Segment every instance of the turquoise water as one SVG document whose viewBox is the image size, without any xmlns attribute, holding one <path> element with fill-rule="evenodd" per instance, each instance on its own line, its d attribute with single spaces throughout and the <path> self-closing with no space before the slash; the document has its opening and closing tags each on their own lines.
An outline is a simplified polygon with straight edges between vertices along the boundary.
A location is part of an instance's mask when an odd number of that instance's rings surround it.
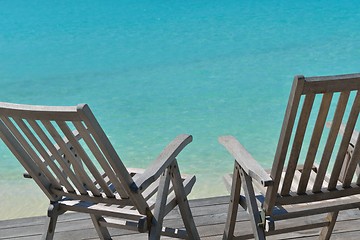
<svg viewBox="0 0 360 240">
<path fill-rule="evenodd" d="M 92 109 L 126 165 L 130 167 L 143 167 L 149 165 L 166 144 L 179 134 L 188 133 L 194 135 L 194 141 L 179 155 L 179 162 L 182 172 L 195 173 L 198 180 L 191 196 L 197 197 L 227 194 L 220 177 L 233 169 L 233 160 L 217 142 L 217 137 L 226 134 L 234 134 L 265 167 L 271 166 L 293 76 L 299 74 L 308 76 L 338 74 L 359 72 L 360 60 L 360 3 L 356 1 L 225 1 L 15 1 L 1 0 L 0 5 L 0 65 L 1 101 L 46 105 L 75 105 L 79 103 L 88 103 Z M 22 168 L 1 143 L 0 148 L 0 199 L 1 205 L 0 218 L 45 214 L 46 199 L 31 181 L 22 179 Z M 30 208 L 22 203 L 15 207 L 13 202 L 20 202 L 24 192 L 14 192 L 14 188 L 24 190 L 29 198 L 39 202 L 38 208 Z"/>
</svg>

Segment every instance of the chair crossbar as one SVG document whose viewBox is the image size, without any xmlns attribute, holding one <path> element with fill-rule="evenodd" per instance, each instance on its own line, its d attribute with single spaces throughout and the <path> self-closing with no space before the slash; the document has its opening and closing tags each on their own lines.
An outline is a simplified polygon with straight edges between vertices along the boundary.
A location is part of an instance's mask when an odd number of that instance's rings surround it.
<svg viewBox="0 0 360 240">
<path fill-rule="evenodd" d="M 45 164 L 49 166 L 49 167 L 60 183 L 66 187 L 68 191 L 73 192 L 75 192 L 75 190 L 71 183 L 66 179 L 66 175 L 64 173 L 63 175 L 63 170 L 58 167 L 54 162 L 56 160 L 52 155 L 51 153 L 46 150 L 45 151 L 44 145 L 40 143 L 40 140 L 39 140 L 25 123 L 24 120 L 20 119 L 14 118 L 14 120 L 30 142 L 40 155 L 41 159 L 44 163 Z M 56 187 L 59 188 L 58 181 L 54 181 L 52 184 Z"/>
<path fill-rule="evenodd" d="M 47 167 L 32 148 L 28 142 L 20 132 L 16 126 L 7 118 L 3 117 L 1 117 L 1 119 L 6 126 L 10 129 L 14 136 L 24 149 L 29 155 L 29 156 L 36 164 L 41 170 L 46 177 L 47 178 L 48 178 L 50 182 L 54 183 L 53 187 L 57 188 L 61 188 L 61 186 L 55 178 L 47 168 Z"/>
<path fill-rule="evenodd" d="M 107 196 L 108 197 L 114 197 L 114 196 L 113 192 L 109 189 L 108 185 L 104 180 L 104 179 L 99 172 L 92 161 L 79 142 L 75 138 L 75 137 L 69 127 L 65 122 L 61 122 L 57 121 L 57 124 L 69 141 L 72 147 L 73 146 L 75 150 L 76 148 L 76 153 L 89 170 L 96 181 L 96 183 L 100 185 L 102 189 Z M 93 190 L 92 191 L 95 195 L 99 195 L 100 193 L 93 182 L 91 180 L 91 185 L 89 185 L 93 187 L 90 189 L 96 189 L 95 191 Z M 70 156 L 72 157 L 76 157 L 71 153 Z"/>
<path fill-rule="evenodd" d="M 74 155 L 74 154 L 65 143 L 63 139 L 55 128 L 50 122 L 46 121 L 43 120 L 42 122 L 45 127 L 58 145 L 64 154 L 63 158 L 67 160 L 69 163 L 67 166 L 68 173 L 73 171 L 70 168 L 71 165 L 74 169 L 74 173 L 79 178 L 77 178 L 80 182 L 82 186 L 81 190 L 83 189 L 87 190 L 88 189 L 92 191 L 92 192 L 95 196 L 99 196 L 100 194 L 99 190 L 97 189 L 88 175 L 84 170 L 84 169 L 80 162 Z M 81 193 L 80 189 L 79 190 Z"/>
<path fill-rule="evenodd" d="M 86 144 L 88 145 L 90 150 L 100 165 L 104 170 L 107 174 L 107 176 L 110 180 L 112 184 L 115 188 L 118 193 L 120 194 L 121 198 L 128 198 L 128 195 L 124 189 L 121 182 L 120 181 L 116 176 L 116 174 L 113 170 L 113 169 L 109 164 L 107 160 L 103 154 L 99 149 L 96 142 L 82 123 L 78 122 L 74 122 L 74 125 L 81 135 Z"/>
<path fill-rule="evenodd" d="M 37 177 L 34 179 L 49 199 L 56 201 L 57 200 L 57 196 L 55 196 L 49 192 L 50 183 L 48 179 L 43 175 L 37 166 L 33 164 L 31 164 L 31 158 L 21 146 L 20 144 L 11 133 L 7 127 L 6 127 L 2 121 L 0 121 L 0 136 L 4 142 L 8 147 L 10 150 L 19 161 L 25 169 L 26 171 L 32 175 Z"/>
<path fill-rule="evenodd" d="M 38 124 L 36 121 L 32 120 L 28 120 L 29 123 L 39 137 L 52 155 L 56 160 L 59 164 L 64 172 L 68 178 L 67 177 L 66 181 L 72 180 L 71 181 L 76 188 L 75 190 L 79 191 L 82 194 L 87 194 L 86 188 L 82 185 L 81 181 L 77 175 L 70 169 L 67 162 L 66 161 L 60 154 L 56 149 L 55 147 L 49 138 L 43 130 Z"/>
</svg>

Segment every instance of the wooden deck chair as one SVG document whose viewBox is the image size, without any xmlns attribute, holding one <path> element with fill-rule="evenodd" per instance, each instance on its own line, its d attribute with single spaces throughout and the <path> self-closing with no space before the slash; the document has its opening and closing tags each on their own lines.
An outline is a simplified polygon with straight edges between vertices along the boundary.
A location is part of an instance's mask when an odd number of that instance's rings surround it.
<svg viewBox="0 0 360 240">
<path fill-rule="evenodd" d="M 234 171 L 230 180 L 231 196 L 226 224 L 223 239 L 244 239 L 248 238 L 263 239 L 269 235 L 315 228 L 321 228 L 319 239 L 330 239 L 339 211 L 360 207 L 360 178 L 356 171 L 360 158 L 360 138 L 356 138 L 355 125 L 359 122 L 358 118 L 360 107 L 360 74 L 347 75 L 320 77 L 309 77 L 297 76 L 294 80 L 273 164 L 271 170 L 265 171 L 259 164 L 233 136 L 224 136 L 219 138 L 219 142 L 228 150 L 235 159 Z M 248 236 L 241 235 L 242 229 L 235 229 L 236 217 L 239 203 L 248 211 L 253 231 Z M 333 120 L 329 127 L 325 129 L 326 122 Z"/>
<path fill-rule="evenodd" d="M 190 210 L 187 198 L 195 182 L 195 176 L 181 177 L 176 157 L 182 149 L 193 140 L 191 135 L 180 135 L 168 145 L 151 166 L 145 170 L 133 169 L 126 168 L 93 114 L 87 105 L 80 105 L 72 107 L 55 107 L 22 105 L 6 103 L 0 103 L 0 137 L 50 200 L 46 230 L 43 239 L 52 239 L 55 231 L 55 227 L 58 215 L 70 211 L 89 213 L 100 239 L 111 239 L 108 227 L 122 228 L 142 232 L 148 232 L 149 239 L 160 239 L 160 235 L 188 239 L 200 239 Z M 163 219 L 175 206 L 179 208 L 185 227 L 180 229 L 163 227 Z"/>
</svg>

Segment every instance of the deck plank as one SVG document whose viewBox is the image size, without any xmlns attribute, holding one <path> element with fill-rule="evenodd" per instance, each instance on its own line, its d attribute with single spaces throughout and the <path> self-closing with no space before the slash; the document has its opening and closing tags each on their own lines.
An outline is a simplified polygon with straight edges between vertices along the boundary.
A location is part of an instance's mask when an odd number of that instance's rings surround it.
<svg viewBox="0 0 360 240">
<path fill-rule="evenodd" d="M 210 240 L 214 240 L 221 239 L 227 212 L 229 197 L 227 196 L 190 200 L 189 202 L 201 239 Z M 60 216 L 58 222 L 54 239 L 56 240 L 75 239 L 81 239 L 92 240 L 99 239 L 88 214 L 68 213 Z M 15 240 L 36 240 L 41 238 L 44 228 L 45 217 L 30 217 L 17 219 L 0 221 L 0 240 L 8 239 Z M 356 209 L 340 212 L 331 240 L 332 239 L 345 239 L 350 240 L 359 238 L 360 230 L 360 211 Z M 268 237 L 268 239 L 297 239 L 310 240 L 317 239 L 320 229 L 305 230 L 307 231 L 294 232 L 278 235 Z M 147 239 L 147 234 L 141 234 L 126 230 L 110 229 L 112 235 L 114 240 L 125 240 L 129 239 L 134 240 Z M 251 228 L 247 213 L 239 207 L 235 232 L 245 234 L 243 233 L 251 234 Z M 179 211 L 176 207 L 164 220 L 164 226 L 182 227 L 183 225 L 179 216 Z M 286 220 L 284 225 L 292 225 L 291 221 L 299 221 L 299 219 Z M 305 218 L 300 221 L 309 221 L 311 220 Z M 312 221 L 317 220 L 312 217 Z M 170 239 L 164 237 L 161 239 Z"/>
</svg>

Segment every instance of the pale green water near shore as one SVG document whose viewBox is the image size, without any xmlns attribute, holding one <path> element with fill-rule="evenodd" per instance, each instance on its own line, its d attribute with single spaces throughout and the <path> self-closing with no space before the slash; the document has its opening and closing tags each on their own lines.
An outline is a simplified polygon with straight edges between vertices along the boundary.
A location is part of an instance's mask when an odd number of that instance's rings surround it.
<svg viewBox="0 0 360 240">
<path fill-rule="evenodd" d="M 313 1 L 309 2 L 289 1 L 233 1 L 221 2 L 209 1 L 175 2 L 153 1 L 109 1 L 103 2 L 71 1 L 51 2 L 39 1 L 0 1 L 0 101 L 33 104 L 64 105 L 89 104 L 123 160 L 127 166 L 140 167 L 148 166 L 166 144 L 179 134 L 188 133 L 194 135 L 194 140 L 179 156 L 181 171 L 196 174 L 198 179 L 191 198 L 227 194 L 220 177 L 233 169 L 233 160 L 217 142 L 217 137 L 226 134 L 234 134 L 265 167 L 271 166 L 293 76 L 299 74 L 310 76 L 360 72 L 360 14 L 358 1 Z M 48 201 L 33 182 L 21 177 L 23 169 L 1 142 L 0 149 L 0 219 L 34 215 L 45 215 Z"/>
</svg>

